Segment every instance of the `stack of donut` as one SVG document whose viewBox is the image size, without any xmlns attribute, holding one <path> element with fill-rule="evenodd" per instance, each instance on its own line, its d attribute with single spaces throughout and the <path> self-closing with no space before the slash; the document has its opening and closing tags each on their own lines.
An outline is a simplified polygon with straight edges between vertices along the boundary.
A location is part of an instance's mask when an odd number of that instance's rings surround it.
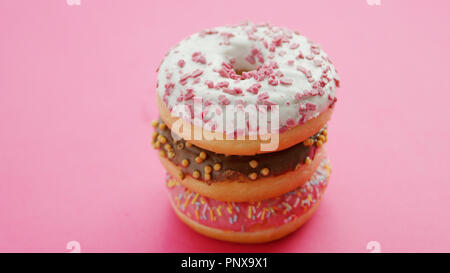
<svg viewBox="0 0 450 273">
<path fill-rule="evenodd" d="M 221 240 L 245 243 L 259 243 L 278 239 L 294 231 L 309 219 L 318 206 L 328 183 L 330 168 L 325 149 L 328 135 L 327 128 L 336 101 L 335 90 L 339 85 L 339 79 L 332 63 L 320 46 L 296 32 L 266 24 L 244 24 L 204 30 L 185 39 L 169 51 L 158 69 L 157 100 L 160 118 L 152 124 L 155 128 L 152 140 L 153 147 L 158 150 L 160 159 L 167 172 L 166 182 L 170 201 L 177 216 L 186 224 L 201 234 Z M 252 125 L 251 115 L 244 115 L 244 127 L 235 128 L 236 120 L 226 115 L 228 107 L 234 107 L 233 113 L 246 110 L 248 106 L 253 106 L 259 116 L 264 111 L 270 118 L 263 120 L 266 124 Z M 260 148 L 276 135 L 277 143 L 272 150 Z M 200 137 L 193 137 L 194 132 L 200 132 Z M 263 135 L 261 127 L 269 128 Z"/>
</svg>

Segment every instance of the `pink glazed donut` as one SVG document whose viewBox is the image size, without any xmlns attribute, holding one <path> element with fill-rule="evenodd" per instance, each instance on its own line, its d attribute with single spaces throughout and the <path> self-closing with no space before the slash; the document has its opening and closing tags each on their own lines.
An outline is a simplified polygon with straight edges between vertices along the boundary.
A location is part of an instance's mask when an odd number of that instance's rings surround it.
<svg viewBox="0 0 450 273">
<path fill-rule="evenodd" d="M 336 101 L 335 90 L 339 85 L 339 78 L 331 61 L 318 44 L 295 32 L 266 24 L 257 25 L 246 23 L 240 25 L 213 28 L 191 35 L 169 51 L 158 69 L 157 98 L 161 119 L 172 129 L 173 124 L 179 120 L 183 124 L 225 140 L 188 139 L 185 135 L 183 138 L 197 146 L 217 153 L 239 155 L 251 155 L 286 149 L 309 138 L 323 128 L 332 115 L 332 108 Z M 279 146 L 271 151 L 261 150 L 261 144 L 265 142 L 264 138 L 250 139 L 250 135 L 258 133 L 261 125 L 255 126 L 247 121 L 245 127 L 234 129 L 232 122 L 224 118 L 227 106 L 235 106 L 238 112 L 253 105 L 258 113 L 262 111 L 267 113 L 267 127 L 271 129 L 267 134 L 279 134 Z M 279 116 L 275 122 L 271 115 L 276 107 L 279 111 Z M 239 136 L 244 139 L 225 139 L 229 135 Z M 195 105 L 201 105 L 201 111 L 194 112 Z M 233 131 L 226 129 L 233 127 Z"/>
<path fill-rule="evenodd" d="M 306 222 L 314 212 L 321 200 L 328 183 L 330 172 L 329 159 L 324 159 L 308 182 L 295 190 L 278 197 L 250 203 L 246 202 L 224 202 L 205 197 L 191 191 L 183 186 L 175 179 L 168 174 L 166 182 L 169 192 L 169 198 L 178 217 L 194 230 L 206 236 L 226 241 L 245 243 L 259 243 L 271 241 L 281 238 L 294 231 Z"/>
</svg>

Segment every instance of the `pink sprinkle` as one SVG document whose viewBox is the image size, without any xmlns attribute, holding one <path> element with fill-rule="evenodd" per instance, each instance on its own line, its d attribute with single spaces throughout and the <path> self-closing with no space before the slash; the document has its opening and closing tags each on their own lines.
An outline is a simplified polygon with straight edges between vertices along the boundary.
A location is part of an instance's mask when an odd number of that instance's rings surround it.
<svg viewBox="0 0 450 273">
<path fill-rule="evenodd" d="M 316 55 L 319 55 L 320 54 L 320 50 L 318 46 L 311 45 L 311 49 L 310 47 L 311 53 L 312 53 Z"/>
<path fill-rule="evenodd" d="M 197 70 L 193 71 L 191 76 L 194 78 L 195 78 L 203 74 L 203 71 L 199 69 L 195 69 Z"/>
<path fill-rule="evenodd" d="M 235 87 L 237 88 L 234 88 L 235 93 L 238 94 L 242 94 L 243 92 L 241 88 Z"/>
<path fill-rule="evenodd" d="M 217 72 L 219 72 L 219 75 L 225 78 L 228 78 L 228 74 L 226 70 L 225 69 L 221 69 Z"/>
<path fill-rule="evenodd" d="M 209 88 L 214 88 L 214 83 L 210 80 L 206 80 L 205 83 L 208 87 Z"/>
<path fill-rule="evenodd" d="M 281 46 L 282 41 L 282 37 L 280 36 L 277 37 L 272 40 L 272 44 L 276 46 Z"/>
<path fill-rule="evenodd" d="M 314 104 L 310 103 L 306 103 L 306 106 L 307 110 L 313 111 L 316 110 L 317 106 Z"/>
<path fill-rule="evenodd" d="M 270 65 L 271 68 L 275 69 L 279 68 L 278 63 L 274 61 L 271 61 L 269 65 Z"/>
<path fill-rule="evenodd" d="M 184 96 L 184 100 L 186 101 L 187 100 L 191 100 L 194 96 L 194 94 L 190 93 L 185 95 Z"/>
<path fill-rule="evenodd" d="M 225 97 L 227 96 L 221 95 L 218 96 L 219 102 L 221 105 L 227 105 L 231 102 Z"/>
<path fill-rule="evenodd" d="M 265 93 L 260 93 L 262 94 L 258 95 L 258 100 L 261 101 L 265 100 L 269 98 L 269 94 L 267 92 L 263 92 Z"/>
<path fill-rule="evenodd" d="M 334 81 L 337 88 L 341 87 L 340 86 L 340 81 L 339 80 L 335 78 Z"/>
<path fill-rule="evenodd" d="M 288 63 L 289 66 L 293 66 L 294 64 L 294 60 L 289 60 Z"/>
<path fill-rule="evenodd" d="M 281 77 L 285 76 L 284 75 L 281 70 L 279 70 L 275 72 L 274 75 L 281 78 Z"/>
<path fill-rule="evenodd" d="M 223 81 L 218 83 L 214 86 L 217 88 L 222 88 L 227 87 L 229 86 L 229 82 Z"/>
<path fill-rule="evenodd" d="M 253 65 L 254 64 L 256 63 L 255 57 L 251 55 L 248 56 L 244 59 L 248 60 L 246 61 Z"/>
<path fill-rule="evenodd" d="M 268 83 L 273 86 L 277 86 L 278 84 L 278 80 L 275 79 L 271 79 L 271 81 L 270 79 Z"/>
<path fill-rule="evenodd" d="M 271 52 L 275 52 L 275 45 L 273 44 L 272 43 L 269 47 L 269 51 Z"/>
<path fill-rule="evenodd" d="M 167 83 L 164 85 L 165 89 L 170 89 L 174 88 L 175 84 L 173 83 Z"/>
<path fill-rule="evenodd" d="M 242 93 L 242 90 L 239 88 L 229 89 L 231 88 L 224 88 L 222 91 L 231 95 L 238 95 Z"/>
<path fill-rule="evenodd" d="M 303 114 L 306 110 L 306 108 L 305 104 L 300 104 L 299 109 L 299 114 Z"/>
<path fill-rule="evenodd" d="M 303 73 L 307 78 L 311 78 L 312 76 L 311 72 L 307 70 L 307 69 L 302 66 L 298 65 L 300 66 L 297 66 L 297 70 Z"/>
<path fill-rule="evenodd" d="M 224 63 L 223 61 L 222 66 L 227 69 L 231 69 L 234 67 L 232 65 L 225 62 Z"/>
<path fill-rule="evenodd" d="M 190 73 L 185 73 L 187 74 L 183 74 L 180 78 L 180 83 L 181 81 L 185 81 L 192 75 Z"/>
<path fill-rule="evenodd" d="M 224 32 L 222 33 L 221 34 L 221 35 L 224 39 L 224 44 L 226 45 L 230 45 L 230 41 L 229 39 L 235 36 L 233 35 L 235 34 Z"/>
<path fill-rule="evenodd" d="M 202 52 L 195 52 L 194 54 L 193 52 L 192 59 L 193 61 L 198 63 L 205 64 L 206 64 L 206 60 L 204 56 L 200 53 Z"/>
<path fill-rule="evenodd" d="M 219 32 L 211 29 L 204 29 L 206 30 L 202 30 L 199 34 L 200 37 L 205 37 L 205 35 L 210 35 L 218 33 Z"/>
<path fill-rule="evenodd" d="M 234 90 L 229 88 L 225 88 L 222 90 L 224 93 L 228 93 L 229 94 L 234 95 Z"/>
<path fill-rule="evenodd" d="M 248 92 L 255 94 L 257 94 L 259 90 L 260 87 L 261 89 L 261 84 L 257 83 L 255 84 L 254 84 L 247 89 Z"/>
<path fill-rule="evenodd" d="M 288 78 L 281 78 L 280 81 L 281 84 L 286 85 L 291 85 L 293 82 L 293 80 Z"/>
<path fill-rule="evenodd" d="M 296 99 L 294 100 L 298 100 L 297 101 L 302 99 L 303 95 L 302 93 L 298 92 L 296 93 L 294 98 Z"/>
<path fill-rule="evenodd" d="M 182 68 L 184 67 L 185 63 L 186 62 L 182 59 L 181 58 L 178 62 L 178 66 Z"/>
<path fill-rule="evenodd" d="M 279 130 L 279 132 L 280 134 L 286 132 L 288 130 L 287 126 L 282 126 Z"/>
<path fill-rule="evenodd" d="M 264 58 L 262 54 L 260 53 L 259 52 L 256 56 L 258 60 L 260 63 L 264 63 Z"/>
<path fill-rule="evenodd" d="M 299 45 L 298 43 L 295 43 L 291 44 L 289 48 L 292 49 L 296 49 L 300 46 Z"/>
<path fill-rule="evenodd" d="M 289 118 L 286 122 L 286 124 L 289 126 L 287 127 L 292 127 L 296 125 L 296 122 L 291 118 Z"/>
<path fill-rule="evenodd" d="M 191 100 L 194 96 L 193 92 L 195 91 L 192 89 L 188 89 L 187 88 L 186 93 L 183 97 L 184 101 Z"/>
</svg>

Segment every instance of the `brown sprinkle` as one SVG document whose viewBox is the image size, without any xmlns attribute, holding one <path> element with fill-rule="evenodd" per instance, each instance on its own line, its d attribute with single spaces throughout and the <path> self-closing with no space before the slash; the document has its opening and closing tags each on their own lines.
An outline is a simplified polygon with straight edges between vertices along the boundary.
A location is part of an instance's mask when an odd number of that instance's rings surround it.
<svg viewBox="0 0 450 273">
<path fill-rule="evenodd" d="M 161 146 L 161 142 L 160 144 L 159 140 L 155 142 L 154 145 L 155 149 L 159 149 Z"/>
<path fill-rule="evenodd" d="M 269 170 L 268 168 L 264 168 L 262 169 L 261 169 L 260 173 L 262 174 L 260 175 L 267 176 L 268 175 L 270 171 Z"/>
<path fill-rule="evenodd" d="M 192 144 L 188 142 L 187 141 L 185 146 L 189 148 L 193 145 Z"/>
<path fill-rule="evenodd" d="M 249 164 L 252 168 L 256 168 L 258 166 L 258 162 L 255 160 L 251 160 L 249 163 Z"/>
<path fill-rule="evenodd" d="M 184 179 L 185 175 L 181 170 L 178 174 L 178 176 L 180 179 Z"/>
<path fill-rule="evenodd" d="M 211 180 L 211 175 L 209 174 L 205 174 L 204 178 L 206 179 L 204 180 L 208 180 L 206 181 Z"/>
<path fill-rule="evenodd" d="M 195 170 L 193 173 L 193 177 L 195 178 L 199 178 L 201 174 L 200 173 L 198 170 Z"/>
<path fill-rule="evenodd" d="M 203 159 L 199 157 L 196 157 L 195 160 L 198 164 L 199 162 L 199 164 L 203 162 Z"/>
<path fill-rule="evenodd" d="M 165 144 L 164 147 L 167 151 L 172 151 L 173 149 L 171 145 L 169 144 Z"/>
<path fill-rule="evenodd" d="M 160 150 L 160 152 L 159 152 L 161 157 L 166 157 L 166 152 L 164 150 Z"/>
<path fill-rule="evenodd" d="M 152 121 L 152 127 L 156 128 L 156 125 L 157 127 L 159 122 L 157 120 L 153 120 L 155 121 Z"/>
<path fill-rule="evenodd" d="M 212 172 L 212 167 L 210 165 L 206 165 L 204 168 L 205 173 L 208 174 Z"/>
<path fill-rule="evenodd" d="M 154 133 L 153 131 L 152 138 L 154 140 L 157 138 L 158 134 L 156 131 Z"/>
<path fill-rule="evenodd" d="M 171 159 L 174 157 L 175 157 L 175 153 L 173 152 L 168 152 L 168 158 Z"/>
<path fill-rule="evenodd" d="M 200 151 L 199 157 L 204 160 L 206 159 L 207 155 L 206 153 L 202 151 L 201 153 Z"/>
<path fill-rule="evenodd" d="M 184 148 L 184 143 L 183 142 L 179 142 L 177 145 L 177 148 L 181 150 Z"/>
<path fill-rule="evenodd" d="M 253 172 L 248 175 L 248 176 L 251 180 L 255 180 L 257 177 L 257 173 Z"/>
<path fill-rule="evenodd" d="M 183 159 L 181 162 L 182 166 L 184 167 L 188 167 L 189 165 L 189 160 L 187 159 Z"/>
<path fill-rule="evenodd" d="M 327 134 L 327 130 L 325 130 L 327 129 L 323 130 L 321 134 L 325 136 L 329 135 Z"/>
<path fill-rule="evenodd" d="M 308 138 L 308 139 L 304 141 L 304 145 L 307 146 L 312 146 L 314 144 L 314 140 L 312 138 Z"/>
<path fill-rule="evenodd" d="M 316 143 L 317 148 L 318 147 L 321 147 L 323 144 L 322 140 L 318 140 Z"/>
<path fill-rule="evenodd" d="M 213 167 L 214 170 L 217 171 L 221 170 L 222 167 L 220 163 L 216 163 Z"/>
<path fill-rule="evenodd" d="M 163 145 L 164 144 L 167 142 L 167 139 L 163 136 L 161 136 L 160 141 Z"/>
<path fill-rule="evenodd" d="M 305 160 L 305 164 L 309 165 L 310 163 L 311 165 L 311 159 L 308 157 L 306 157 Z"/>
<path fill-rule="evenodd" d="M 160 123 L 162 124 L 159 124 L 159 129 L 163 130 L 166 129 L 166 125 L 164 123 Z"/>
<path fill-rule="evenodd" d="M 319 135 L 318 138 L 319 140 L 324 141 L 325 141 L 325 136 L 323 135 Z"/>
</svg>

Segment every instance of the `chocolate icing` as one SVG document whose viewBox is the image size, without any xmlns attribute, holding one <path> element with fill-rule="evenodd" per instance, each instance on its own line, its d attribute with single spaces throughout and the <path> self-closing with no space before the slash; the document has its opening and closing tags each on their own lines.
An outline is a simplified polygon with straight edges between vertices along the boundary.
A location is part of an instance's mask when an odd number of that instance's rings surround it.
<svg viewBox="0 0 450 273">
<path fill-rule="evenodd" d="M 269 176 L 278 176 L 286 172 L 295 170 L 298 165 L 308 163 L 313 159 L 318 148 L 322 143 L 326 141 L 326 126 L 315 135 L 303 142 L 297 144 L 287 149 L 270 153 L 260 154 L 250 156 L 228 155 L 220 154 L 200 148 L 187 142 L 180 138 L 174 139 L 169 128 L 160 120 L 152 125 L 156 128 L 153 138 L 153 145 L 163 155 L 182 170 L 181 176 L 188 174 L 199 180 L 210 183 L 226 180 L 236 180 L 241 176 L 249 177 L 252 180 L 262 177 Z M 213 167 L 217 164 L 220 164 L 220 171 Z M 186 165 L 186 158 L 189 162 L 189 166 L 183 166 L 184 162 Z M 318 146 L 316 142 L 320 142 Z"/>
</svg>

